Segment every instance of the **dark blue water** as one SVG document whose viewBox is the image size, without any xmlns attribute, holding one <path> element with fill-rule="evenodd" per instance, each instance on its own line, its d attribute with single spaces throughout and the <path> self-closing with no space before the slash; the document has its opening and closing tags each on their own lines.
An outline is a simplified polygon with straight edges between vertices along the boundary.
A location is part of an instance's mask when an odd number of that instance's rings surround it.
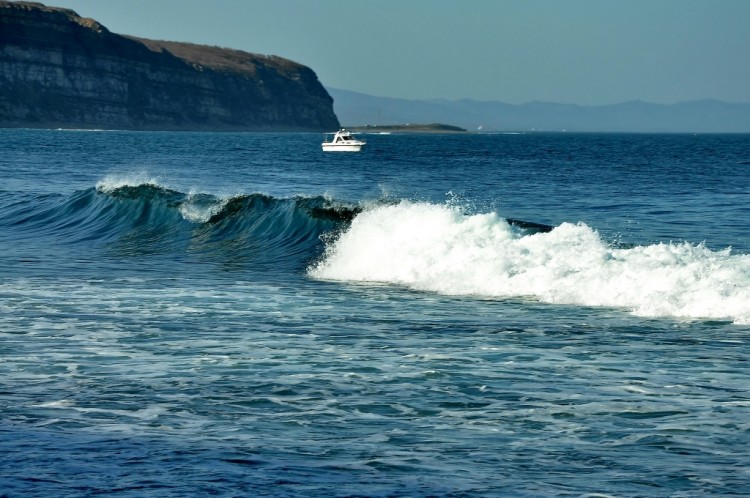
<svg viewBox="0 0 750 498">
<path fill-rule="evenodd" d="M 362 153 L 323 153 L 316 134 L 209 134 L 0 130 L 0 496 L 468 496 L 721 496 L 750 494 L 750 221 L 750 135 L 368 135 Z"/>
</svg>

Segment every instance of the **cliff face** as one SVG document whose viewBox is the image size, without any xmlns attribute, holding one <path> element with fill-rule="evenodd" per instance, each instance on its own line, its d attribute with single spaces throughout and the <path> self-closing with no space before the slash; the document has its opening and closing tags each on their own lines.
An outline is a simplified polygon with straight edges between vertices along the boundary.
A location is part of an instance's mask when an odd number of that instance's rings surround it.
<svg viewBox="0 0 750 498">
<path fill-rule="evenodd" d="M 48 7 L 37 3 L 0 1 L 0 126 L 169 130 L 254 130 L 315 131 L 336 129 L 340 126 L 333 110 L 332 100 L 310 68 L 279 57 L 258 55 L 234 50 L 180 43 L 147 40 L 113 34 L 94 20 L 82 18 L 70 10 Z"/>
</svg>

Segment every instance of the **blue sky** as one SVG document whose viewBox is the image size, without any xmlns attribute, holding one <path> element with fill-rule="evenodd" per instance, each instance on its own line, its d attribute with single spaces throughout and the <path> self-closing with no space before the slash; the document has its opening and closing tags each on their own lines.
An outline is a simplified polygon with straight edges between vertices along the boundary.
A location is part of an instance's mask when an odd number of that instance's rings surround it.
<svg viewBox="0 0 750 498">
<path fill-rule="evenodd" d="M 732 102 L 750 102 L 750 0 L 338 0 L 41 0 L 48 5 L 71 8 L 84 17 L 93 17 L 114 32 L 151 38 L 207 44 L 282 56 L 312 67 L 324 85 L 380 96 L 414 99 L 444 98 L 453 100 L 465 98 L 520 103 L 538 100 L 589 105 L 611 104 L 634 100 L 665 103 L 711 98 Z"/>
</svg>

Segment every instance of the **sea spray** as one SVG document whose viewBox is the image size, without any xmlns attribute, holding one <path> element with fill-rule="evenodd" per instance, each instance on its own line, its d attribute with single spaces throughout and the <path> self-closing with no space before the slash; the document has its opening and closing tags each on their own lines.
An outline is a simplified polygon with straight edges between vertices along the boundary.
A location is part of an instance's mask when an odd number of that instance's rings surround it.
<svg viewBox="0 0 750 498">
<path fill-rule="evenodd" d="M 459 207 L 405 201 L 400 204 L 370 208 L 354 218 L 350 228 L 328 243 L 322 260 L 308 270 L 313 278 L 344 281 L 389 283 L 449 295 L 472 295 L 491 298 L 528 297 L 549 303 L 626 308 L 639 316 L 726 319 L 742 324 L 750 323 L 750 255 L 732 255 L 730 249 L 711 251 L 702 244 L 668 243 L 622 248 L 607 244 L 596 231 L 584 224 L 563 223 L 548 233 L 529 234 L 512 227 L 496 213 L 465 215 Z"/>
<path fill-rule="evenodd" d="M 211 220 L 215 216 L 222 211 L 231 198 L 219 198 L 209 195 L 191 191 L 183 202 L 179 205 L 179 211 L 185 220 L 197 223 L 205 223 Z"/>
<path fill-rule="evenodd" d="M 141 171 L 128 174 L 110 174 L 100 180 L 96 183 L 96 190 L 103 193 L 110 193 L 118 189 L 125 187 L 136 187 L 144 185 L 159 186 L 163 187 L 165 183 L 163 179 L 157 176 L 152 175 L 145 171 Z"/>
</svg>

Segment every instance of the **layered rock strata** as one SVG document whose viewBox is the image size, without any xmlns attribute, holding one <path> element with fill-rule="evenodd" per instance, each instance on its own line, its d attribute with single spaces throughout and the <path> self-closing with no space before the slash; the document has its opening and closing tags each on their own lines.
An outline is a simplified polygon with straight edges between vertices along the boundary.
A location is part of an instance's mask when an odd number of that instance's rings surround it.
<svg viewBox="0 0 750 498">
<path fill-rule="evenodd" d="M 339 124 L 333 110 L 333 101 L 310 68 L 286 59 L 215 47 L 140 39 L 112 33 L 94 20 L 80 17 L 72 10 L 48 7 L 38 3 L 0 1 L 0 127 L 43 127 L 163 130 L 315 131 L 337 129 Z"/>
</svg>

